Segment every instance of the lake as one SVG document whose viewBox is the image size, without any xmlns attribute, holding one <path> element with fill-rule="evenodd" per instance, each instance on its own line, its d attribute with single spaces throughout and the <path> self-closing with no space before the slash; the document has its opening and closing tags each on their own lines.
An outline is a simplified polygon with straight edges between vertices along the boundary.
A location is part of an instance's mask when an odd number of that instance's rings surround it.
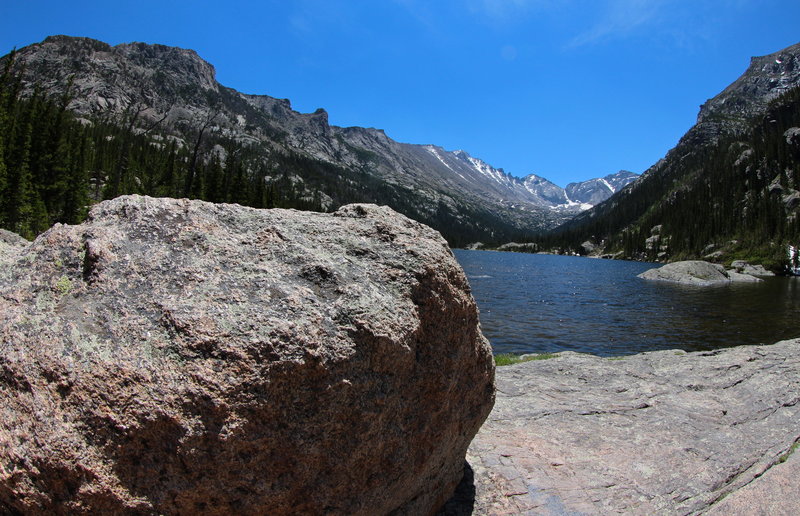
<svg viewBox="0 0 800 516">
<path fill-rule="evenodd" d="M 714 287 L 694 287 L 668 283 L 647 281 L 636 277 L 640 273 L 659 264 L 564 256 L 482 251 L 455 250 L 454 254 L 466 273 L 479 308 L 482 329 L 497 353 L 542 353 L 568 350 L 606 356 L 616 356 L 663 349 L 703 350 L 747 344 L 765 344 L 800 336 L 800 278 L 766 278 L 762 283 L 740 283 Z"/>
</svg>

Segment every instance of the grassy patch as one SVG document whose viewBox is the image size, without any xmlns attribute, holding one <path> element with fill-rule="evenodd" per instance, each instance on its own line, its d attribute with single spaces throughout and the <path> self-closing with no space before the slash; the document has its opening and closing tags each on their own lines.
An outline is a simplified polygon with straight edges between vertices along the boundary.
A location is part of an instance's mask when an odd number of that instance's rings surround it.
<svg viewBox="0 0 800 516">
<path fill-rule="evenodd" d="M 498 354 L 494 356 L 496 366 L 505 366 L 530 361 L 551 359 L 558 355 L 551 353 L 547 353 L 532 355 L 526 355 L 524 356 L 511 353 L 504 353 L 502 354 Z"/>
<path fill-rule="evenodd" d="M 778 463 L 784 463 L 800 446 L 800 441 L 796 441 L 790 448 L 790 449 L 786 452 L 779 458 Z"/>
</svg>

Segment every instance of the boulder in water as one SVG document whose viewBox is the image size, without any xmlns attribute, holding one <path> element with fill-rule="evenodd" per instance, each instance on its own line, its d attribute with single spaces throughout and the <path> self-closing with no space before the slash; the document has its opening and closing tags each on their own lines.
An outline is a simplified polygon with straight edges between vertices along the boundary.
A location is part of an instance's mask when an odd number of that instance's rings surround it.
<svg viewBox="0 0 800 516">
<path fill-rule="evenodd" d="M 727 271 L 720 265 L 698 260 L 690 260 L 670 263 L 658 268 L 650 269 L 638 275 L 638 277 L 649 280 L 665 281 L 697 286 L 723 285 L 733 282 L 757 282 L 762 280 L 750 275 L 738 273 L 734 271 Z"/>
</svg>

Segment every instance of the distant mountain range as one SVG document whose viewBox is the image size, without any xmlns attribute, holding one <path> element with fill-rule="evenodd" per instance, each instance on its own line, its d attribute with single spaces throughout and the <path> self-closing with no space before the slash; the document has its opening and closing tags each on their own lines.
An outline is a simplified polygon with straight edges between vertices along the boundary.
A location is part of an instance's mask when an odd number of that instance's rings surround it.
<svg viewBox="0 0 800 516">
<path fill-rule="evenodd" d="M 23 96 L 32 96 L 37 87 L 51 98 L 69 97 L 68 109 L 90 124 L 103 120 L 158 139 L 170 138 L 189 154 L 182 162 L 188 175 L 198 174 L 208 197 L 210 166 L 224 167 L 235 157 L 251 183 L 265 183 L 280 191 L 279 185 L 290 185 L 293 198 L 327 210 L 352 201 L 384 203 L 441 231 L 453 246 L 476 240 L 502 242 L 552 229 L 605 199 L 639 177 L 627 171 L 562 187 L 536 175 L 516 178 L 460 150 L 451 152 L 434 145 L 418 145 L 395 142 L 380 129 L 331 126 L 323 108 L 308 114 L 292 110 L 289 100 L 242 93 L 217 83 L 213 66 L 199 57 L 194 51 L 160 45 L 133 43 L 114 46 L 88 38 L 54 36 L 15 52 L 15 67 L 20 75 Z M 127 178 L 99 173 L 96 181 L 130 186 L 146 183 L 129 167 L 116 167 L 118 173 L 135 175 Z M 290 198 L 276 190 L 275 199 Z M 184 193 L 200 192 L 195 188 Z"/>
<path fill-rule="evenodd" d="M 637 179 L 640 175 L 625 170 L 600 178 L 592 179 L 582 182 L 568 184 L 565 189 L 566 196 L 573 202 L 578 202 L 590 207 L 604 201 L 623 188 Z"/>
<path fill-rule="evenodd" d="M 580 214 L 540 242 L 544 245 L 574 251 L 593 247 L 600 253 L 629 258 L 667 261 L 684 258 L 704 258 L 722 261 L 746 258 L 780 268 L 786 259 L 786 247 L 800 244 L 800 43 L 772 54 L 753 58 L 744 74 L 719 94 L 702 105 L 696 123 L 664 158 L 652 166 L 637 180 L 609 199 Z M 587 239 L 593 245 L 583 246 Z"/>
</svg>

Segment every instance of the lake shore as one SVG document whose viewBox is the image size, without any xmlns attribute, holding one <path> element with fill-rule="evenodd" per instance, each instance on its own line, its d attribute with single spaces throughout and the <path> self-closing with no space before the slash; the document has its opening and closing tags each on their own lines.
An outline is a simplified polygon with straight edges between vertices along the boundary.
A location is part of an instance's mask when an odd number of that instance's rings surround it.
<svg viewBox="0 0 800 516">
<path fill-rule="evenodd" d="M 766 346 L 744 346 L 704 352 L 658 351 L 617 358 L 563 352 L 550 359 L 527 362 L 496 369 L 497 398 L 495 407 L 469 449 L 467 473 L 456 498 L 449 503 L 444 514 L 604 514 L 620 512 L 628 514 L 745 513 L 787 514 L 800 500 L 792 485 L 800 472 L 800 458 L 792 452 L 800 434 L 800 338 Z"/>
</svg>

